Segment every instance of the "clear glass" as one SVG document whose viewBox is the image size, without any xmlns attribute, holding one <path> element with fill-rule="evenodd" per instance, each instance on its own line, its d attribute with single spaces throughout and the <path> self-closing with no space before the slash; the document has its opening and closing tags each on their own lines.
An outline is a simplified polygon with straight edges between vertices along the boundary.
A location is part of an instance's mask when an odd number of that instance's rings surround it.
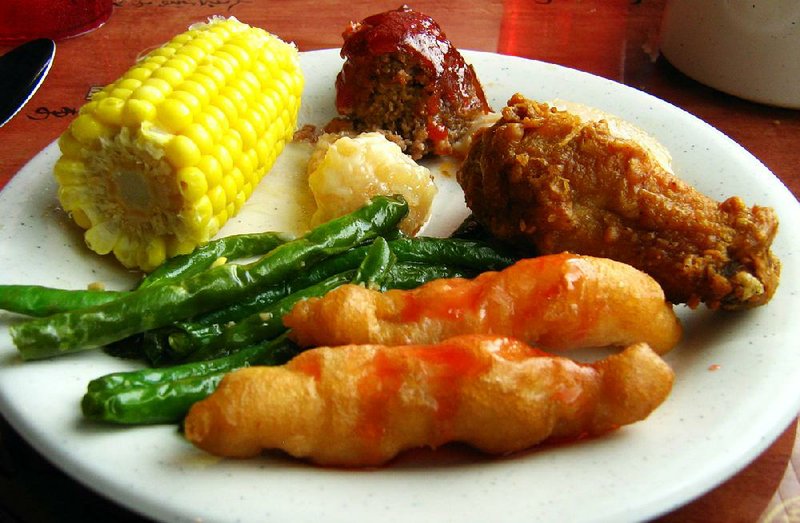
<svg viewBox="0 0 800 523">
<path fill-rule="evenodd" d="M 82 34 L 95 29 L 107 21 L 113 9 L 113 0 L 0 0 L 0 43 L 15 43 L 40 38 L 47 38 L 58 40 Z"/>
</svg>

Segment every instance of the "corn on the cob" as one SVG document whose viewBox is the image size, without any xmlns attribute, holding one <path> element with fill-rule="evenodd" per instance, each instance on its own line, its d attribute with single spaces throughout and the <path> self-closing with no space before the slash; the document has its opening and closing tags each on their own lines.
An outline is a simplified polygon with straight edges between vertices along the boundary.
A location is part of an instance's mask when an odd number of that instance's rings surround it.
<svg viewBox="0 0 800 523">
<path fill-rule="evenodd" d="M 230 18 L 214 18 L 203 24 L 198 24 L 145 56 L 121 77 L 93 96 L 59 140 L 62 155 L 55 165 L 59 201 L 77 224 L 86 230 L 84 239 L 90 248 L 100 254 L 112 253 L 127 267 L 149 271 L 172 255 L 184 253 L 212 237 L 229 218 L 237 213 L 293 134 L 304 81 L 295 47 L 264 31 Z"/>
</svg>

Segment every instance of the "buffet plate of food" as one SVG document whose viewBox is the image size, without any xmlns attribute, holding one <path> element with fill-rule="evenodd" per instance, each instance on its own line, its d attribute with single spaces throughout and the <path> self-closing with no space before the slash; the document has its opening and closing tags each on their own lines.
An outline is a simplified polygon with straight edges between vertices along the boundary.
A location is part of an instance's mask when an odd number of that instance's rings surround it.
<svg viewBox="0 0 800 523">
<path fill-rule="evenodd" d="M 459 443 L 409 450 L 378 465 L 337 467 L 269 450 L 249 459 L 222 458 L 190 444 L 178 424 L 156 424 L 134 427 L 98 423 L 82 416 L 80 405 L 88 383 L 101 375 L 140 368 L 141 362 L 113 357 L 101 351 L 85 351 L 58 358 L 22 362 L 8 332 L 20 319 L 11 313 L 0 316 L 0 410 L 19 433 L 47 458 L 70 475 L 102 495 L 148 517 L 166 521 L 414 521 L 434 519 L 444 521 L 611 521 L 648 519 L 680 506 L 724 481 L 757 457 L 796 417 L 800 406 L 800 326 L 793 318 L 800 302 L 800 265 L 795 242 L 785 225 L 772 242 L 772 252 L 780 261 L 780 283 L 766 305 L 730 311 L 695 303 L 674 306 L 683 331 L 679 342 L 662 356 L 675 375 L 668 397 L 643 420 L 600 435 L 545 442 L 525 450 L 489 455 Z M 491 53 L 462 51 L 482 83 L 488 105 L 499 111 L 517 92 L 532 100 L 589 107 L 638 127 L 661 144 L 671 157 L 671 168 L 680 179 L 716 201 L 739 195 L 748 205 L 770 206 L 782 224 L 799 223 L 800 207 L 794 197 L 768 169 L 735 142 L 697 118 L 661 100 L 618 83 L 556 65 Z M 54 143 L 31 160 L 0 193 L 2 284 L 29 283 L 76 290 L 98 281 L 108 290 L 127 290 L 135 284 L 140 275 L 86 249 L 83 237 L 57 202 L 57 185 L 52 173 L 60 152 Z M 219 236 L 268 230 L 301 234 L 311 218 L 313 199 L 306 191 L 305 166 L 312 148 L 307 142 L 289 143 L 238 214 L 221 227 Z M 336 78 L 343 65 L 338 49 L 299 53 L 305 82 L 297 124 L 323 127 L 336 116 Z M 460 160 L 445 155 L 418 160 L 431 171 L 438 190 L 421 235 L 448 236 L 471 214 L 456 176 Z M 578 359 L 592 360 L 606 354 L 578 350 Z M 501 416 L 484 428 L 502 433 L 504 420 Z"/>
</svg>

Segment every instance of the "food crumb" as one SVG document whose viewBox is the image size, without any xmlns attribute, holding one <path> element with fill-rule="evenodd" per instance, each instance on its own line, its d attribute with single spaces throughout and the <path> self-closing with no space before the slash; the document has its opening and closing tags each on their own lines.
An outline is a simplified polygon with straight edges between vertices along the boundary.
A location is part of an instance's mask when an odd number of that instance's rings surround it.
<svg viewBox="0 0 800 523">
<path fill-rule="evenodd" d="M 106 288 L 104 283 L 102 282 L 97 281 L 89 284 L 88 283 L 87 289 L 91 291 L 104 291 Z"/>
<path fill-rule="evenodd" d="M 720 369 L 722 367 L 718 364 L 713 364 L 708 367 L 709 372 L 710 371 L 716 371 Z"/>
<path fill-rule="evenodd" d="M 223 257 L 219 257 L 211 264 L 210 268 L 215 268 L 224 264 L 227 263 L 227 257 L 221 256 Z"/>
</svg>

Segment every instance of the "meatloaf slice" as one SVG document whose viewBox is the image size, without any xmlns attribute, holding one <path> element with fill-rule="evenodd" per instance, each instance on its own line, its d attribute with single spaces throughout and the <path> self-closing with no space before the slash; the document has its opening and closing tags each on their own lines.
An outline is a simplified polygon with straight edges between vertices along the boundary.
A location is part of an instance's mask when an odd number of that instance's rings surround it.
<svg viewBox="0 0 800 523">
<path fill-rule="evenodd" d="M 431 17 L 404 7 L 371 16 L 358 23 L 352 23 L 344 33 L 341 54 L 345 61 L 336 81 L 336 109 L 354 132 L 383 131 L 401 136 L 407 153 L 416 160 L 428 154 L 450 154 L 454 143 L 467 132 L 473 119 L 491 111 L 472 65 L 465 64 L 461 54 L 449 41 L 437 23 Z"/>
</svg>

